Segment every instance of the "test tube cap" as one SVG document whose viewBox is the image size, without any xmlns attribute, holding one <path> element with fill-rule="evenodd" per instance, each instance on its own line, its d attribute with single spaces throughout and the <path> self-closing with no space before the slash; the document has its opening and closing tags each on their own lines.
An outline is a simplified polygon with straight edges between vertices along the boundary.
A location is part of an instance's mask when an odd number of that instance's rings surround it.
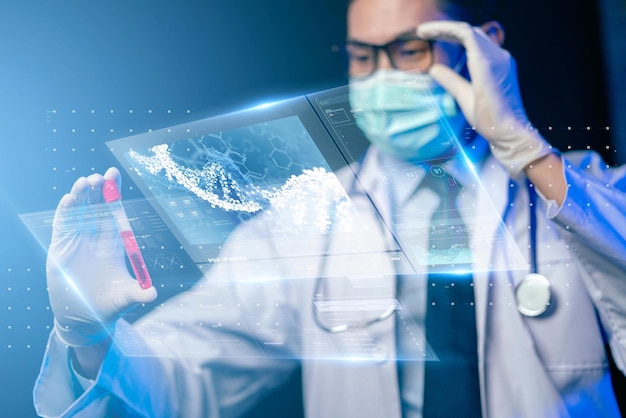
<svg viewBox="0 0 626 418">
<path fill-rule="evenodd" d="M 104 180 L 103 189 L 103 196 L 106 203 L 108 203 L 119 200 L 121 199 L 121 195 L 116 182 L 114 179 Z"/>
</svg>

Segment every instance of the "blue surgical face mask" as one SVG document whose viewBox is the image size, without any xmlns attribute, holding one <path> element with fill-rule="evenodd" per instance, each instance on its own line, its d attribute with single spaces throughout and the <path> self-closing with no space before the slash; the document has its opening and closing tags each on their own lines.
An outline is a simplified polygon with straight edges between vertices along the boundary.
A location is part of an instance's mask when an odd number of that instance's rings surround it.
<svg viewBox="0 0 626 418">
<path fill-rule="evenodd" d="M 396 70 L 379 70 L 365 79 L 353 79 L 350 83 L 350 102 L 355 114 L 356 122 L 370 142 L 385 152 L 411 162 L 431 160 L 448 154 L 459 144 L 455 139 L 460 138 L 466 125 L 465 119 L 452 96 L 441 87 L 427 74 L 407 72 Z"/>
</svg>

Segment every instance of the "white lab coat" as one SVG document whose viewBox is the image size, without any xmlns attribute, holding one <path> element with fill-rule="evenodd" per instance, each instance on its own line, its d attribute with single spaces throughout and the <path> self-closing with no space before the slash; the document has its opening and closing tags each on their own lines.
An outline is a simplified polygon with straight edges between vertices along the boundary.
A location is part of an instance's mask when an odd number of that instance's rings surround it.
<svg viewBox="0 0 626 418">
<path fill-rule="evenodd" d="M 36 408 L 42 416 L 94 417 L 101 416 L 201 417 L 234 416 L 252 406 L 262 394 L 285 381 L 299 359 L 302 365 L 306 417 L 401 417 L 395 360 L 395 320 L 383 320 L 366 329 L 367 337 L 377 345 L 359 361 L 342 361 L 331 339 L 343 337 L 326 333 L 314 323 L 312 302 L 317 264 L 304 273 L 292 269 L 306 269 L 302 263 L 268 263 L 260 272 L 250 263 L 219 263 L 194 289 L 171 300 L 134 325 L 119 321 L 115 339 L 95 383 L 83 382 L 88 388 L 83 394 L 68 364 L 68 351 L 53 332 L 34 391 Z M 538 205 L 538 269 L 551 280 L 553 304 L 551 315 L 536 318 L 524 317 L 517 310 L 513 291 L 524 272 L 505 270 L 508 255 L 496 247 L 483 259 L 485 270 L 474 275 L 483 413 L 486 418 L 619 416 L 611 385 L 604 345 L 607 340 L 619 369 L 626 370 L 626 167 L 608 169 L 595 153 L 567 153 L 565 172 L 569 187 L 566 201 L 560 208 L 541 199 Z M 522 249 L 528 244 L 528 194 L 516 193 L 514 201 L 507 201 L 508 175 L 491 156 L 481 166 L 481 181 L 501 214 L 509 206 L 505 222 Z M 394 268 L 386 258 L 374 256 L 356 266 L 333 260 L 324 267 L 327 276 L 346 276 L 352 269 L 390 271 Z M 385 239 L 342 240 L 340 235 L 329 246 L 334 253 L 384 249 Z M 362 180 L 377 202 L 387 197 L 376 185 L 378 175 L 372 158 L 365 158 Z M 271 259 L 276 251 L 298 258 L 304 250 L 289 242 L 278 249 L 265 245 L 254 249 L 255 256 Z M 236 233 L 249 247 L 255 236 L 264 237 L 267 224 L 252 222 Z M 377 297 L 393 297 L 393 277 L 375 291 Z M 321 253 L 325 244 L 320 240 L 307 243 L 309 253 Z M 241 256 L 236 236 L 225 252 Z M 259 341 L 275 341 L 270 347 L 259 347 Z M 297 279 L 272 281 L 272 277 L 301 277 Z M 333 295 L 344 291 L 330 287 Z"/>
</svg>

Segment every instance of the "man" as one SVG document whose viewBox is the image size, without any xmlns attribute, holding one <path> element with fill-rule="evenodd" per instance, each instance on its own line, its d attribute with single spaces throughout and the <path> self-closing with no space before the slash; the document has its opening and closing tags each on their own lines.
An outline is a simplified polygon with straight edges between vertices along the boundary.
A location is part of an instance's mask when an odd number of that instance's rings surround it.
<svg viewBox="0 0 626 418">
<path fill-rule="evenodd" d="M 373 144 L 358 166 L 360 184 L 382 208 L 390 197 L 398 225 L 429 220 L 433 212 L 455 213 L 453 227 L 461 231 L 471 218 L 449 206 L 441 210 L 445 198 L 425 173 L 406 181 L 393 174 L 396 167 L 423 166 L 442 176 L 456 174 L 449 186 L 462 185 L 468 200 L 480 207 L 480 192 L 472 193 L 471 178 L 455 171 L 460 153 L 440 132 L 454 129 L 493 202 L 520 248 L 535 248 L 538 270 L 550 280 L 537 279 L 524 288 L 524 274 L 507 269 L 510 254 L 498 245 L 485 249 L 470 278 L 446 283 L 443 287 L 473 289 L 455 303 L 470 309 L 471 325 L 451 330 L 471 343 L 451 350 L 437 342 L 436 331 L 431 331 L 431 288 L 445 282 L 408 281 L 399 275 L 376 290 L 378 297 L 396 297 L 419 331 L 423 328 L 441 361 L 402 361 L 402 311 L 395 318 L 383 314 L 347 332 L 349 338 L 366 336 L 379 350 L 362 361 L 335 361 L 320 355 L 328 335 L 342 330 L 327 324 L 311 306 L 313 295 L 343 291 L 329 279 L 321 292 L 318 280 L 257 282 L 241 275 L 229 264 L 213 270 L 193 292 L 184 293 L 134 327 L 118 318 L 134 305 L 155 299 L 155 288 L 141 290 L 126 271 L 121 251 L 110 230 L 85 230 L 66 215 L 100 200 L 104 179 L 120 179 L 118 170 L 79 179 L 58 206 L 49 256 L 48 285 L 56 323 L 34 395 L 39 413 L 46 416 L 237 416 L 255 403 L 260 395 L 285 380 L 293 366 L 290 355 L 302 360 L 305 413 L 311 417 L 489 416 L 494 417 L 619 416 L 608 371 L 605 341 L 622 371 L 626 370 L 626 228 L 620 220 L 626 213 L 623 167 L 610 172 L 594 153 L 559 156 L 528 122 L 519 95 L 513 59 L 500 47 L 505 36 L 501 25 L 454 1 L 418 0 L 353 0 L 348 13 L 348 51 L 350 59 L 351 99 L 361 128 Z M 390 88 L 413 88 L 431 89 L 448 122 L 385 109 L 384 93 Z M 226 306 L 213 318 L 199 307 L 209 293 L 198 290 L 216 282 L 237 282 L 221 302 Z M 255 357 L 258 327 L 272 329 L 281 345 L 272 356 Z M 254 222 L 239 233 L 243 240 L 264 230 Z M 336 264 L 319 267 L 325 277 L 339 277 Z M 453 367 L 433 371 L 445 381 L 431 383 L 433 364 Z M 388 245 L 383 235 L 369 245 L 379 250 Z M 422 248 L 435 246 L 422 234 L 416 238 Z M 355 243 L 329 242 L 332 249 Z M 289 338 L 295 330 L 302 335 L 297 342 Z M 404 289 L 404 283 L 422 285 L 417 289 Z M 236 345 L 239 355 L 231 356 L 229 350 Z M 380 178 L 391 179 L 383 189 Z M 534 203 L 532 189 L 540 195 Z M 463 372 L 451 378 L 449 372 Z"/>
</svg>

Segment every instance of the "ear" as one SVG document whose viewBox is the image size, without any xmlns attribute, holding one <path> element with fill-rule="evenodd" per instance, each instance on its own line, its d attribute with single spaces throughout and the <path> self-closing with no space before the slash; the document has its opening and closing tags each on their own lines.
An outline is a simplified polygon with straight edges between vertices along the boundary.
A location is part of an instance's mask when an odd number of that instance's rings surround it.
<svg viewBox="0 0 626 418">
<path fill-rule="evenodd" d="M 479 26 L 486 33 L 488 37 L 494 41 L 497 45 L 502 46 L 504 42 L 505 38 L 504 28 L 499 22 L 495 21 L 489 21 Z"/>
</svg>

